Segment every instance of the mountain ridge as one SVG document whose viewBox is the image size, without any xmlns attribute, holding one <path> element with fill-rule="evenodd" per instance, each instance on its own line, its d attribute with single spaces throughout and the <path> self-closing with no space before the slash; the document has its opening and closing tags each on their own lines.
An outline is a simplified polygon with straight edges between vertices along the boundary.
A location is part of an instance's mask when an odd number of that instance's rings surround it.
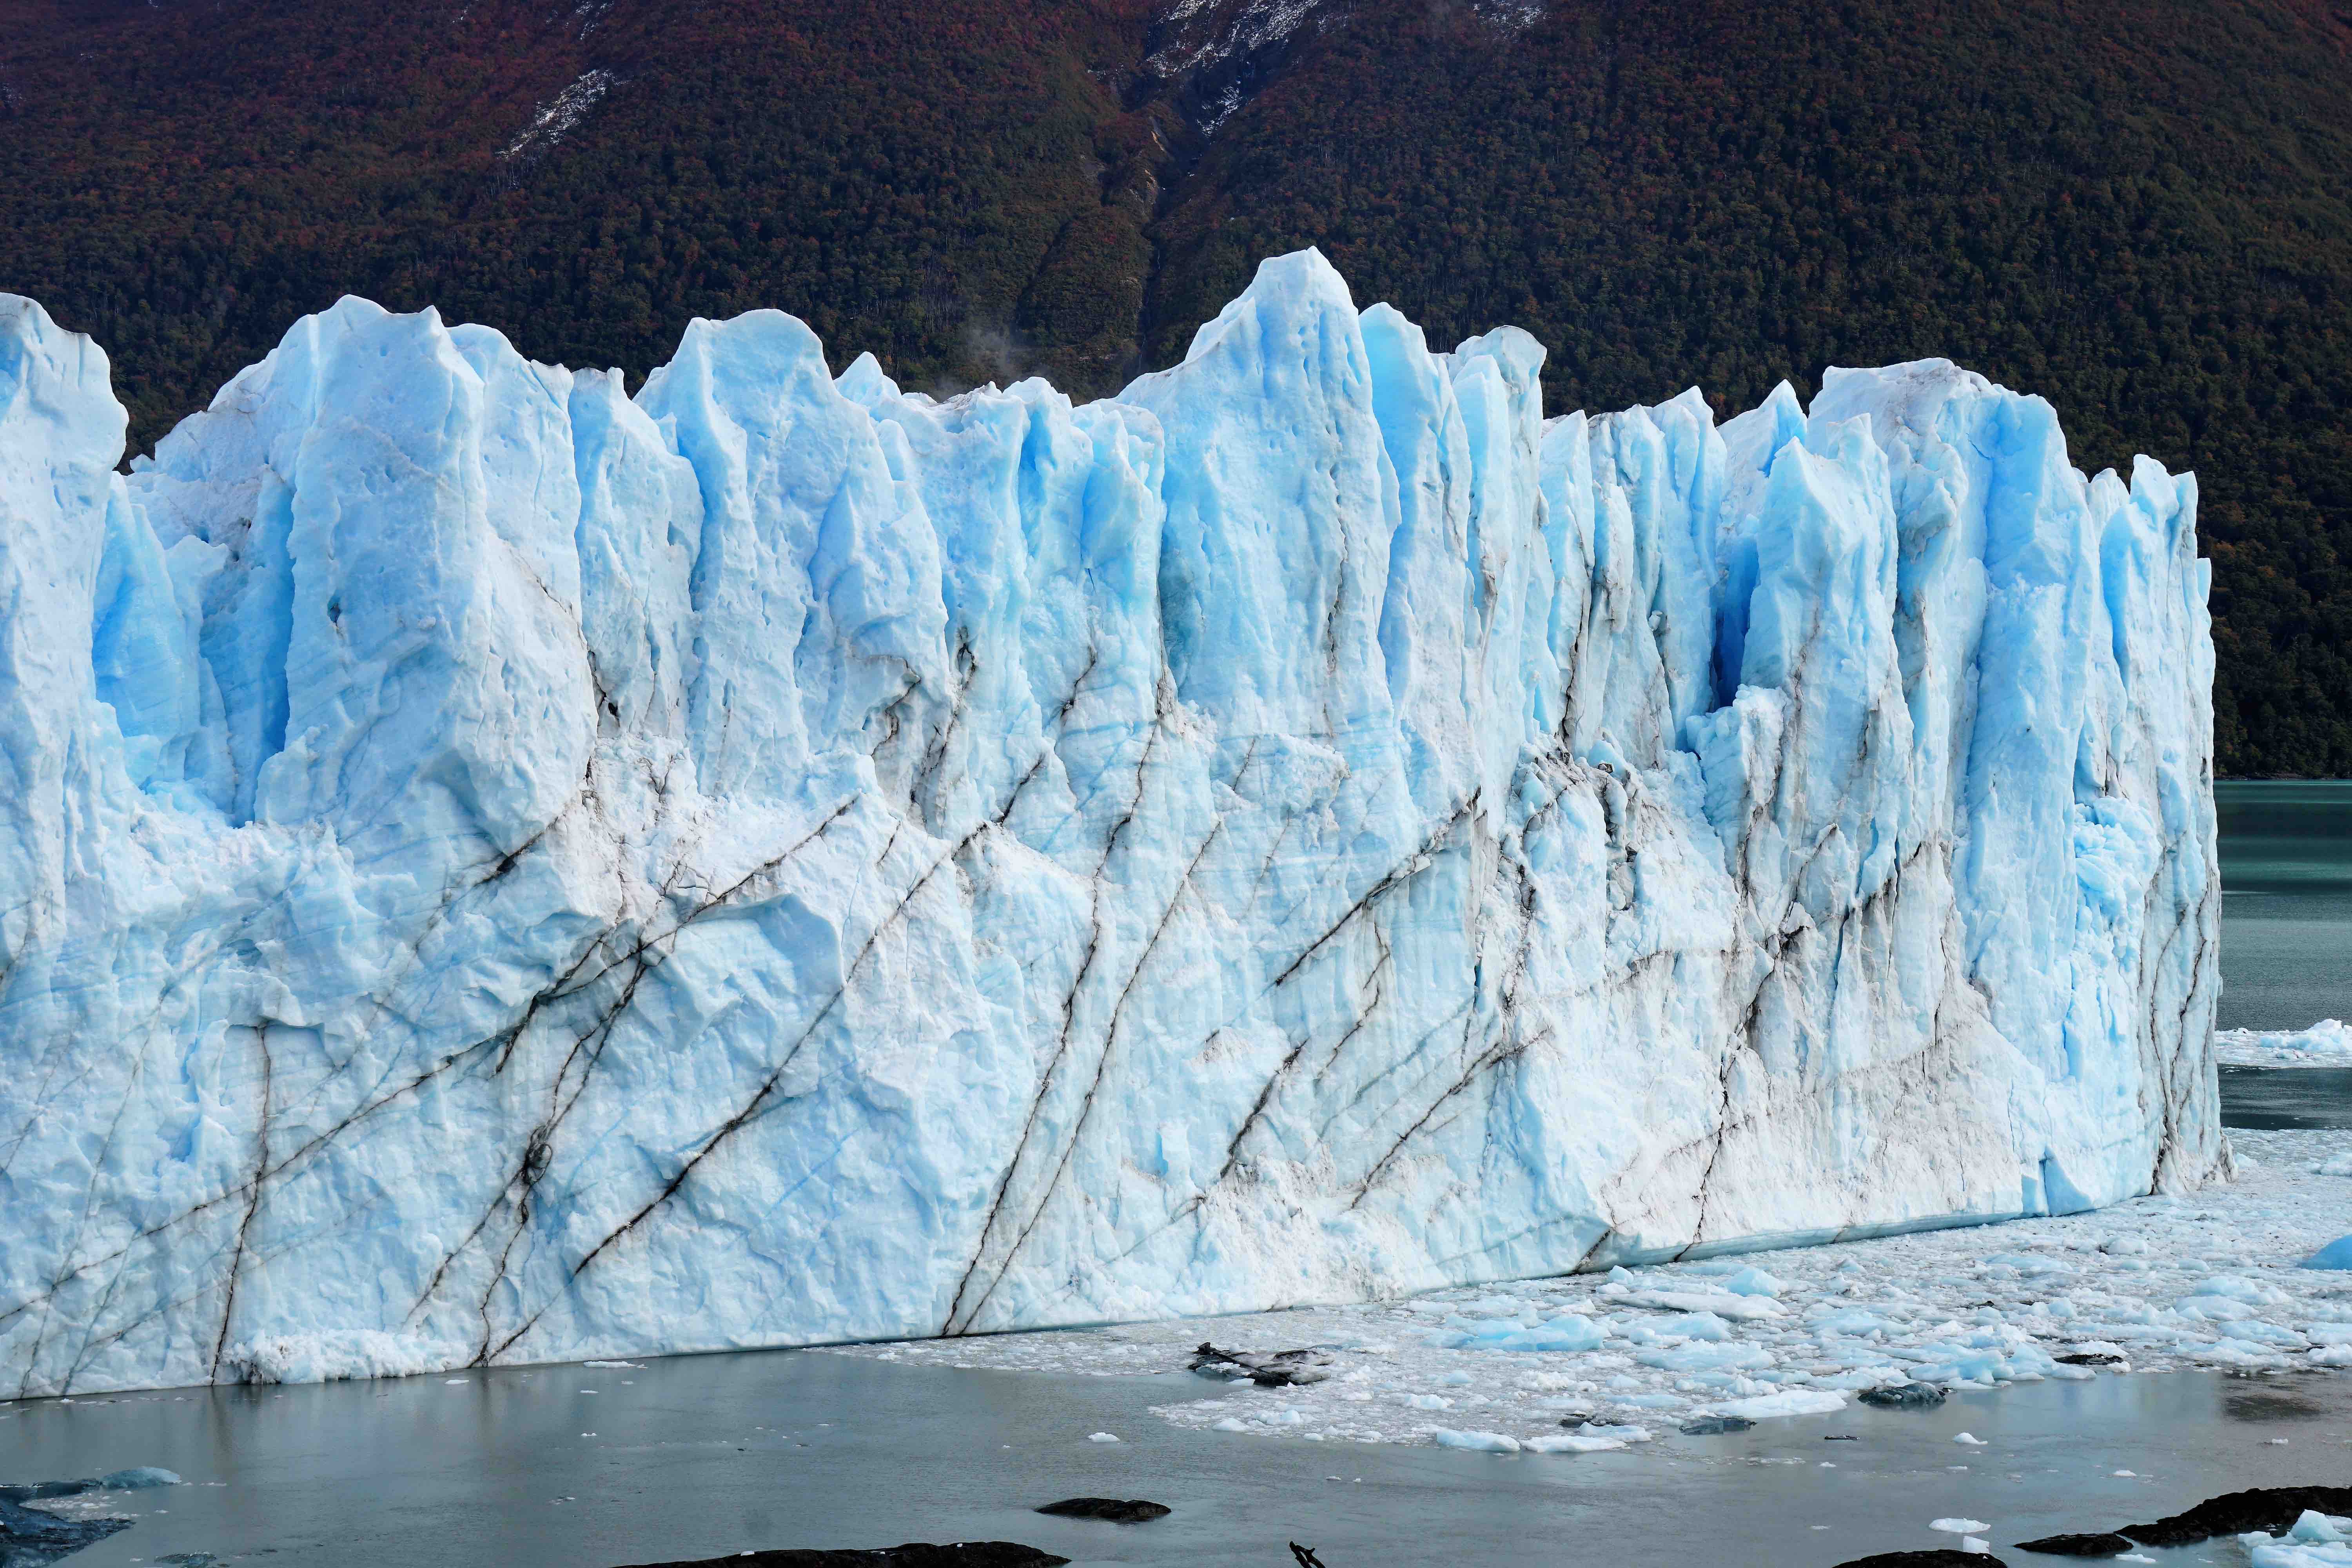
<svg viewBox="0 0 2352 1568">
<path fill-rule="evenodd" d="M 2054 402 L 2090 470 L 2147 453 L 2201 475 L 2204 545 L 2215 563 L 2218 765 L 2231 774 L 2352 775 L 2352 346 L 2336 301 L 2352 297 L 2352 26 L 2336 8 L 2296 0 L 1796 5 L 1553 2 L 1537 9 L 1371 0 L 1311 7 L 1270 42 L 1263 0 L 1171 8 L 1120 0 L 818 6 L 795 0 L 718 0 L 677 11 L 634 0 L 556 8 L 495 0 L 388 15 L 346 4 L 50 0 L 0 35 L 0 118 L 22 148 L 0 244 L 0 281 L 109 344 L 141 450 L 304 314 L 348 291 L 500 327 L 532 358 L 645 371 L 668 355 L 687 321 L 773 305 L 802 316 L 841 354 L 868 349 L 901 382 L 942 392 L 1037 371 L 1086 395 L 1179 358 L 1191 333 L 1265 256 L 1316 244 L 1370 298 L 1390 298 L 1442 340 L 1517 323 L 1545 342 L 1550 408 L 1651 405 L 1703 384 L 1724 416 L 1786 379 L 1809 396 L 1825 367 L 1944 355 Z"/>
</svg>

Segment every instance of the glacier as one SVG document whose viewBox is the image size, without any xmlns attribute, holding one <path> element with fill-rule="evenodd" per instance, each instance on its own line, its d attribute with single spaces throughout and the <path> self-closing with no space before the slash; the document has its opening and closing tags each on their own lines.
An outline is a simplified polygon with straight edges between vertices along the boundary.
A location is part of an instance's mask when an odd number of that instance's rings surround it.
<svg viewBox="0 0 2352 1568">
<path fill-rule="evenodd" d="M 0 306 L 0 1388 L 21 1395 L 997 1331 L 1262 1309 L 2092 1207 L 2228 1175 L 2210 1059 L 2218 973 L 2208 586 L 2189 476 L 2076 472 L 2053 408 L 1940 361 L 1827 374 L 1809 408 L 1788 388 L 1720 425 L 1698 392 L 1616 415 L 1544 416 L 1537 342 L 1507 327 L 1442 352 L 1307 251 L 1270 260 L 1172 367 L 1082 406 L 1037 380 L 940 400 L 899 390 L 867 356 L 835 377 L 814 334 L 781 312 L 696 322 L 633 399 L 621 374 L 530 363 L 495 331 L 342 300 L 130 465 L 105 354 L 22 299 Z"/>
</svg>

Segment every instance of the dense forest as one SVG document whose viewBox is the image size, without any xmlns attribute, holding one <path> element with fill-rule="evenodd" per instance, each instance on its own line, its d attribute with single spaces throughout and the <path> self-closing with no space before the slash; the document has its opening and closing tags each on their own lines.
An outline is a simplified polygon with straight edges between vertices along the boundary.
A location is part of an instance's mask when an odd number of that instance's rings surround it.
<svg viewBox="0 0 2352 1568">
<path fill-rule="evenodd" d="M 2352 775 L 2352 11 L 2308 0 L 1220 0 L 1200 6 L 1133 0 L 477 0 L 399 8 L 332 0 L 22 0 L 0 24 L 0 133 L 13 155 L 0 213 L 0 289 L 28 294 L 107 347 L 142 447 L 308 312 L 349 291 L 498 326 L 537 358 L 646 370 L 666 359 L 687 319 L 775 305 L 807 318 L 841 361 L 871 348 L 905 384 L 940 391 L 1036 372 L 1088 395 L 1170 360 L 1265 255 L 1319 244 L 1365 300 L 1390 299 L 1444 342 L 1508 321 L 1544 341 L 1553 410 L 1656 401 L 1696 383 L 1728 414 L 1787 379 L 1810 395 L 1822 368 L 1943 354 L 2056 404 L 2083 467 L 2124 466 L 2140 450 L 2200 477 L 2204 546 L 2215 563 L 2218 747 L 2225 773 Z"/>
</svg>

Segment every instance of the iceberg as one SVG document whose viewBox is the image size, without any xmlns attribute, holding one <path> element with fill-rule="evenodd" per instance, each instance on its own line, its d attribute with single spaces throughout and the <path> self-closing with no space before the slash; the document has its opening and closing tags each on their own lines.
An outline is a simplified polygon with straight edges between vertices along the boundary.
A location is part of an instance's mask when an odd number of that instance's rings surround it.
<svg viewBox="0 0 2352 1568">
<path fill-rule="evenodd" d="M 2333 1018 L 2319 1021 L 2305 1030 L 2268 1032 L 2247 1029 L 2217 1030 L 2214 1037 L 2216 1061 L 2231 1065 L 2265 1067 L 2336 1066 L 2352 1064 L 2352 1026 Z"/>
<path fill-rule="evenodd" d="M 1270 260 L 1172 367 L 1083 406 L 1034 380 L 935 402 L 860 357 L 837 377 L 808 328 L 776 311 L 695 323 L 634 398 L 618 374 L 530 363 L 495 331 L 347 300 L 308 320 L 130 468 L 105 354 L 24 299 L 0 299 L 0 1391 L 20 1395 L 976 1332 L 1318 1303 L 2095 1206 L 2227 1173 L 2210 1055 L 2218 973 L 2208 589 L 2189 476 L 2076 472 L 2052 407 L 1940 361 L 1827 374 L 1809 408 L 1787 387 L 1722 424 L 1698 392 L 1614 415 L 1545 417 L 1536 341 L 1507 327 L 1444 352 L 1309 251 Z M 1770 1297 L 1716 1293 L 1708 1310 L 1762 1310 Z"/>
</svg>

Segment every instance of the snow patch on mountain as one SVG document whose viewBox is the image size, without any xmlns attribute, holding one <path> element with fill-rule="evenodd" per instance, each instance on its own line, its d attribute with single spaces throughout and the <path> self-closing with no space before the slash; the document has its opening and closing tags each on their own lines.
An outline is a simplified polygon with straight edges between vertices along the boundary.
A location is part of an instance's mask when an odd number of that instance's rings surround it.
<svg viewBox="0 0 2352 1568">
<path fill-rule="evenodd" d="M 1160 13 L 1160 22 L 1167 38 L 1147 62 L 1162 76 L 1174 77 L 1240 55 L 1255 53 L 1283 44 L 1310 19 L 1328 18 L 1339 8 L 1334 0 L 1178 0 Z"/>
<path fill-rule="evenodd" d="M 617 80 L 613 71 L 600 68 L 586 71 L 561 90 L 554 99 L 539 107 L 530 123 L 496 153 L 500 160 L 525 165 L 535 163 L 556 146 L 611 89 Z M 583 27 L 593 26 L 595 17 L 590 16 Z"/>
<path fill-rule="evenodd" d="M 1146 70 L 1177 88 L 1178 100 L 1197 129 L 1210 137 L 1281 70 L 1296 46 L 1318 34 L 1350 24 L 1355 12 L 1346 0 L 1174 0 L 1159 10 L 1150 36 Z M 1463 11 L 1505 35 L 1520 33 L 1541 20 L 1548 11 L 1544 0 L 1470 0 Z"/>
</svg>

